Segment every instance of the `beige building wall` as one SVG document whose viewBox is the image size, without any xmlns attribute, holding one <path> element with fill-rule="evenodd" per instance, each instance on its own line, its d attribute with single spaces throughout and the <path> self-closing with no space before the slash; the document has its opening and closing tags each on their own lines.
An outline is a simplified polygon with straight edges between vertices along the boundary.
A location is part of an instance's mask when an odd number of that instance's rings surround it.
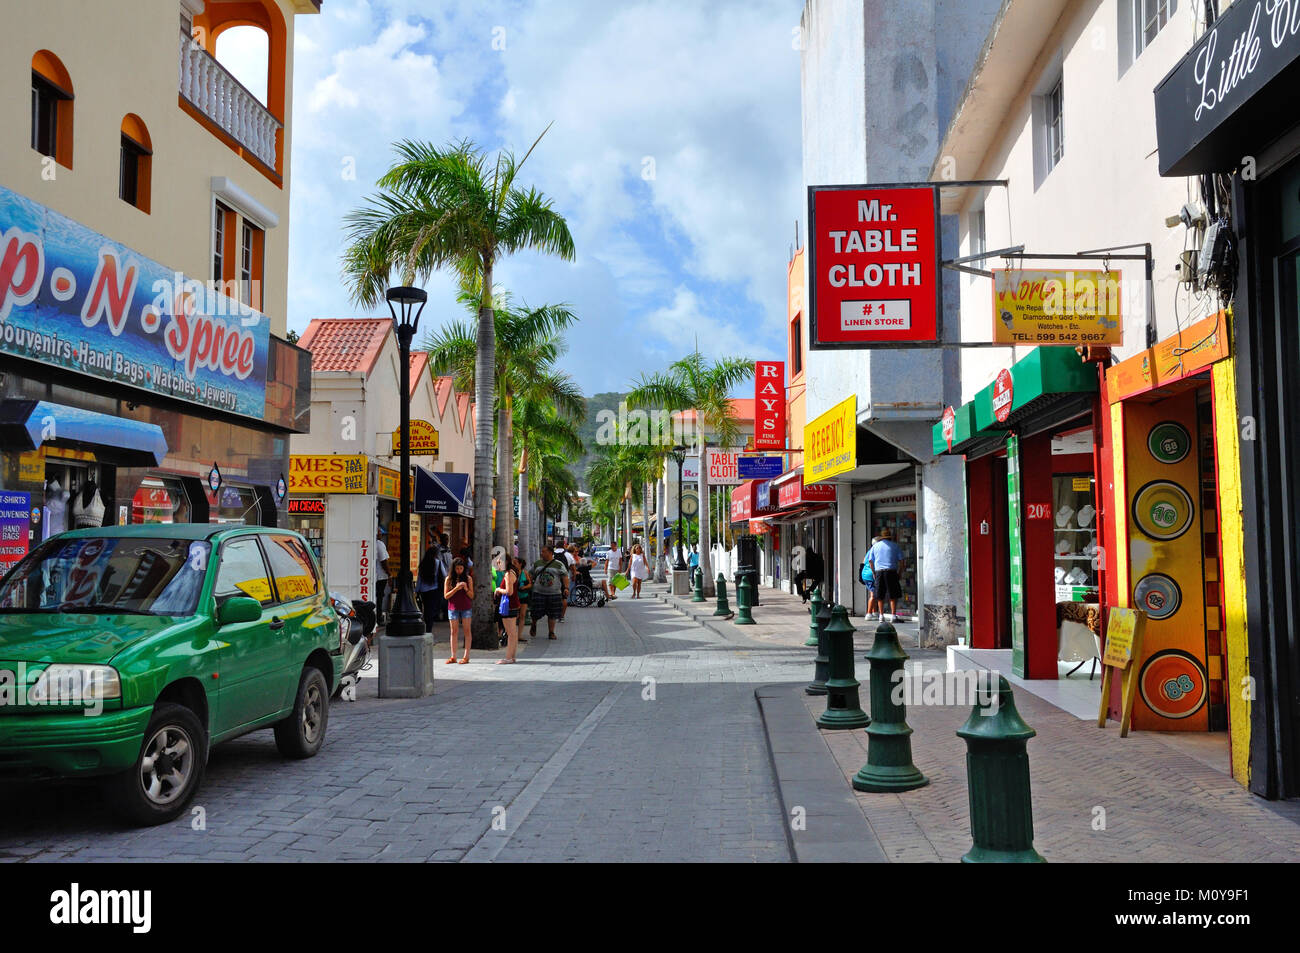
<svg viewBox="0 0 1300 953">
<path fill-rule="evenodd" d="M 186 276 L 205 281 L 211 278 L 214 204 L 212 177 L 225 177 L 279 220 L 273 228 L 267 220 L 265 232 L 263 306 L 275 335 L 284 336 L 286 329 L 292 83 L 286 83 L 281 186 L 274 183 L 178 105 L 182 0 L 41 0 L 5 3 L 0 38 L 0 125 L 10 132 L 0 139 L 0 184 L 61 213 Z M 31 60 L 39 49 L 54 53 L 69 73 L 75 95 L 72 169 L 52 162 L 31 148 Z M 118 197 L 121 122 L 129 112 L 138 115 L 147 127 L 153 148 L 151 213 L 146 214 Z M 293 14 L 317 11 L 311 0 L 264 0 L 279 10 L 287 29 L 286 76 L 292 78 Z M 190 9 L 204 6 L 197 0 L 188 0 Z"/>
<path fill-rule="evenodd" d="M 1166 227 L 1165 217 L 1177 214 L 1190 195 L 1200 195 L 1195 180 L 1158 176 L 1153 89 L 1187 51 L 1197 4 L 1179 2 L 1172 19 L 1143 51 L 1120 71 L 1132 38 L 1122 34 L 1134 0 L 1070 0 L 1040 51 L 1020 50 L 989 61 L 978 84 L 990 85 L 998 70 L 1024 69 L 1026 53 L 1032 62 L 1017 95 L 1000 111 L 1003 121 L 982 162 L 974 169 L 961 168 L 959 179 L 1009 179 L 1009 187 L 967 191 L 961 213 L 961 255 L 972 254 L 971 211 L 984 206 L 987 249 L 1024 245 L 1027 253 L 1072 253 L 1099 247 L 1150 242 L 1155 261 L 1154 300 L 1159 339 L 1189 324 L 1189 314 L 1206 316 L 1204 304 L 1189 298 L 1175 271 L 1187 229 Z M 1143 262 L 1114 262 L 1111 269 L 1123 271 L 1124 346 L 1112 350 L 1119 360 L 1146 348 L 1146 303 Z M 1063 156 L 1045 176 L 1035 170 L 1035 152 L 1044 146 L 1036 132 L 1038 100 L 1058 75 L 1063 77 Z M 960 273 L 962 340 L 990 341 L 992 325 L 992 280 Z M 969 349 L 962 354 L 962 402 L 967 401 L 1032 348 Z M 1025 261 L 1026 269 L 1101 269 L 1101 262 Z M 986 260 L 981 267 L 993 270 L 1007 265 L 1001 258 Z"/>
</svg>

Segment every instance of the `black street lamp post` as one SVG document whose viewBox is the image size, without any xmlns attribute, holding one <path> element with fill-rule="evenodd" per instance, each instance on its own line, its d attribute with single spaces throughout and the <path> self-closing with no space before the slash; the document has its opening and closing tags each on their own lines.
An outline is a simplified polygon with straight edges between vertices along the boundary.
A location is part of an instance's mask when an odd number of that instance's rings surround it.
<svg viewBox="0 0 1300 953">
<path fill-rule="evenodd" d="M 683 468 L 687 448 L 683 446 L 675 446 L 671 452 L 671 456 L 676 461 L 678 469 L 678 489 L 677 493 L 678 501 L 678 529 L 676 543 L 676 560 L 673 571 L 685 571 L 689 568 L 684 557 L 682 543 L 684 526 L 682 502 L 683 496 Z"/>
<path fill-rule="evenodd" d="M 409 450 L 410 396 L 410 358 L 411 342 L 417 327 L 419 318 L 427 299 L 427 293 L 419 288 L 402 286 L 390 288 L 385 295 L 395 323 L 398 336 L 400 359 L 400 431 L 401 435 L 400 494 L 401 557 L 394 610 L 386 630 L 389 636 L 422 636 L 425 631 L 423 619 L 416 602 L 410 563 L 410 473 Z"/>
</svg>

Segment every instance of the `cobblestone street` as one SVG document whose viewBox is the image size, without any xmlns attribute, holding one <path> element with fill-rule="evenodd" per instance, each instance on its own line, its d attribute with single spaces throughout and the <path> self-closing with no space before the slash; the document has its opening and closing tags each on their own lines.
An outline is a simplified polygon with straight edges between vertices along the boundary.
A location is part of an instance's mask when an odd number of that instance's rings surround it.
<svg viewBox="0 0 1300 953">
<path fill-rule="evenodd" d="M 369 699 L 333 704 L 326 746 L 315 759 L 290 763 L 279 758 L 269 730 L 215 748 L 195 806 L 203 808 L 206 830 L 193 830 L 191 815 L 158 829 L 124 830 L 107 814 L 93 788 L 22 788 L 1 793 L 6 821 L 0 831 L 0 858 L 7 860 L 428 860 L 787 861 L 790 856 L 754 690 L 767 682 L 800 680 L 807 674 L 807 649 L 731 644 L 654 600 L 619 599 L 615 608 L 571 610 L 553 643 L 543 636 L 521 648 L 519 665 L 493 665 L 500 653 L 477 653 L 469 666 L 438 667 L 436 695 L 416 702 Z M 375 679 L 363 682 L 373 696 Z"/>
</svg>

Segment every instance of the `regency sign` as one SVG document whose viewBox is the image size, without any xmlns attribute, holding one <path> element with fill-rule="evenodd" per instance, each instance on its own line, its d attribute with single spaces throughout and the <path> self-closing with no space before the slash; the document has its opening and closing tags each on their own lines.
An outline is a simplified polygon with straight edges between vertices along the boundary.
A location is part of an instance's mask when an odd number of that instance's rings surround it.
<svg viewBox="0 0 1300 953">
<path fill-rule="evenodd" d="M 810 347 L 814 349 L 933 342 L 938 340 L 941 286 L 937 237 L 939 232 L 937 191 L 930 183 L 881 187 L 851 186 L 809 186 Z"/>
<path fill-rule="evenodd" d="M 804 432 L 805 461 L 804 476 L 805 483 L 814 483 L 857 468 L 856 393 L 836 405 L 806 425 Z"/>
<path fill-rule="evenodd" d="M 1294 91 L 1300 75 L 1300 0 L 1239 0 L 1231 4 L 1155 89 L 1155 107 L 1160 176 L 1181 176 L 1227 170 L 1238 164 L 1250 149 L 1269 138 L 1264 131 L 1275 127 L 1283 116 L 1294 116 Z"/>
<path fill-rule="evenodd" d="M 265 387 L 270 331 L 266 316 L 213 289 L 158 264 L 68 218 L 6 188 L 0 187 L 0 352 L 214 409 L 256 418 L 265 416 Z"/>
</svg>

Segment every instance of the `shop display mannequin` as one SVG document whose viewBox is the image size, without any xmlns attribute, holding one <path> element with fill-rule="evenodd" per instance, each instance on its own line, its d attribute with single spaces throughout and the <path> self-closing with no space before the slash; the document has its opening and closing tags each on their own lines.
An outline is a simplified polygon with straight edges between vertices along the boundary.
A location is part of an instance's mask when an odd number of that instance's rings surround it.
<svg viewBox="0 0 1300 953">
<path fill-rule="evenodd" d="M 67 529 L 67 502 L 69 498 L 69 493 L 61 487 L 57 480 L 51 480 L 46 486 L 42 532 L 42 540 L 47 539 Z"/>
<path fill-rule="evenodd" d="M 76 528 L 102 527 L 105 510 L 95 479 L 88 479 L 77 495 L 73 502 L 72 511 L 73 520 Z"/>
</svg>

